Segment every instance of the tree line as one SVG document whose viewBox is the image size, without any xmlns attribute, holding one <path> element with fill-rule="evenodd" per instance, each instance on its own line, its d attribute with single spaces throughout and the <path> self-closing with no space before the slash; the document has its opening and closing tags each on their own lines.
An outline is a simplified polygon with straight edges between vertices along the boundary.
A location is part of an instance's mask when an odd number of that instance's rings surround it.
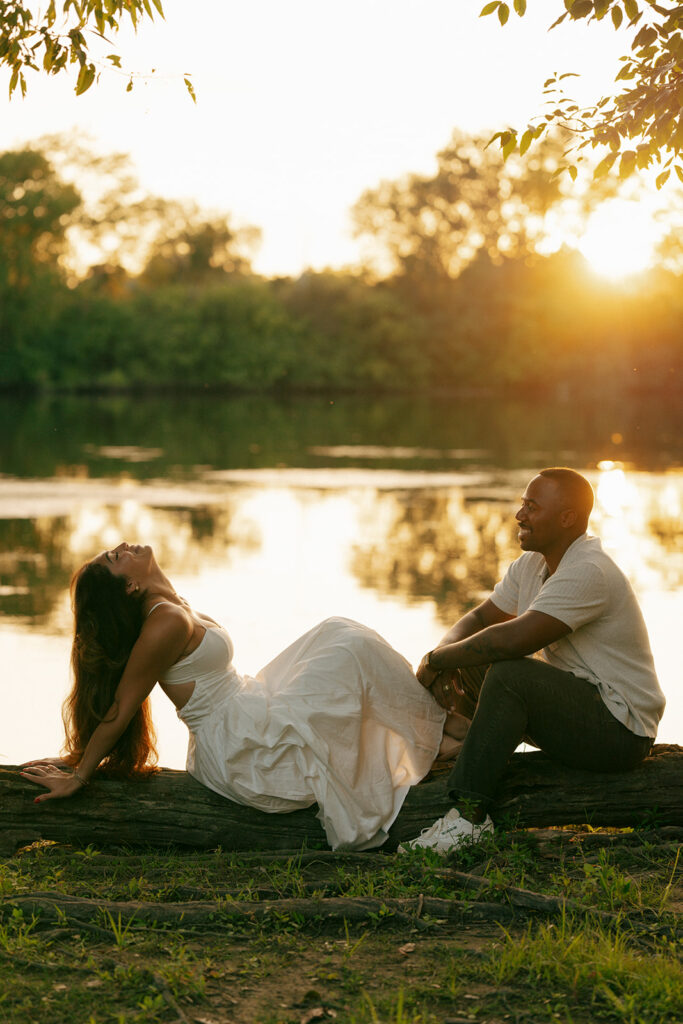
<svg viewBox="0 0 683 1024">
<path fill-rule="evenodd" d="M 97 157 L 55 138 L 0 158 L 0 385 L 14 389 L 224 388 L 240 391 L 377 390 L 410 392 L 543 388 L 578 394 L 668 389 L 679 383 L 683 292 L 678 268 L 652 270 L 636 287 L 608 286 L 590 272 L 579 255 L 569 249 L 542 256 L 548 212 L 562 210 L 566 185 L 553 171 L 562 162 L 563 139 L 549 134 L 522 160 L 485 147 L 485 140 L 454 134 L 431 175 L 411 175 L 364 192 L 352 212 L 357 233 L 368 243 L 365 265 L 356 271 L 306 272 L 295 278 L 266 279 L 252 271 L 251 259 L 259 231 L 192 207 L 142 194 L 122 157 Z M 585 216 L 620 186 L 603 178 L 580 192 L 572 216 Z"/>
</svg>

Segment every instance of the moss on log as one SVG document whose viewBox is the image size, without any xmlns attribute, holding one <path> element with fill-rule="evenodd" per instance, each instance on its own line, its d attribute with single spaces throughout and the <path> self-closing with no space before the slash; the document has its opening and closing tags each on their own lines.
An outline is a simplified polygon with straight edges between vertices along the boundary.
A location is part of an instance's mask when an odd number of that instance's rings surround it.
<svg viewBox="0 0 683 1024">
<path fill-rule="evenodd" d="M 327 845 L 314 807 L 286 814 L 267 814 L 234 803 L 203 787 L 185 772 L 163 769 L 148 778 L 132 781 L 97 778 L 85 791 L 70 800 L 35 803 L 36 787 L 21 778 L 17 765 L 0 768 L 0 854 L 9 855 L 19 847 L 40 839 L 103 848 L 122 845 L 155 847 L 176 846 L 198 849 L 253 850 L 290 850 Z M 658 745 L 639 767 L 628 773 L 594 773 L 565 768 L 538 752 L 515 754 L 511 760 L 493 816 L 495 821 L 525 827 L 578 824 L 619 827 L 683 824 L 683 746 Z M 411 789 L 384 848 L 389 851 L 443 814 L 450 807 L 445 774 Z"/>
</svg>

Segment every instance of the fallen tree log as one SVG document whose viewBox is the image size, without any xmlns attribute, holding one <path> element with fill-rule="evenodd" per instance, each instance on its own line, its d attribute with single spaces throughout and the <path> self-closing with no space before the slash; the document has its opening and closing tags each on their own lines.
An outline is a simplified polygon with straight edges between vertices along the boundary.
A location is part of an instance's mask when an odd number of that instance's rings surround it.
<svg viewBox="0 0 683 1024">
<path fill-rule="evenodd" d="M 20 910 L 26 918 L 39 915 L 42 924 L 82 927 L 112 941 L 115 937 L 115 929 L 132 922 L 141 925 L 169 925 L 186 928 L 217 926 L 234 921 L 252 923 L 270 918 L 281 919 L 285 915 L 297 917 L 302 923 L 313 921 L 317 923 L 367 922 L 389 917 L 393 922 L 411 927 L 421 926 L 420 915 L 460 924 L 466 921 L 491 921 L 505 922 L 513 919 L 514 913 L 508 904 L 432 897 L 386 897 L 280 898 L 273 901 L 220 901 L 210 900 L 176 903 L 129 901 L 113 901 L 70 896 L 50 892 L 18 895 L 0 898 L 0 918 L 11 909 Z M 107 921 L 116 923 L 108 934 L 105 926 Z M 103 924 L 92 925 L 92 917 L 99 917 Z M 550 912 L 555 913 L 557 909 L 554 905 Z"/>
<path fill-rule="evenodd" d="M 97 778 L 86 790 L 67 801 L 56 800 L 35 804 L 36 786 L 20 778 L 18 766 L 0 767 L 0 854 L 9 855 L 19 847 L 40 839 L 101 848 L 116 846 L 177 846 L 198 849 L 222 848 L 227 851 L 262 850 L 290 850 L 326 845 L 315 807 L 286 814 L 267 814 L 234 803 L 203 787 L 185 772 L 165 769 L 143 780 L 127 781 Z M 579 824 L 619 827 L 683 825 L 683 746 L 656 745 L 652 753 L 636 770 L 624 773 L 594 773 L 565 768 L 538 752 L 513 755 L 493 815 L 495 822 L 522 827 Z M 450 807 L 445 775 L 412 788 L 383 849 L 394 850 L 399 842 L 416 835 Z"/>
</svg>

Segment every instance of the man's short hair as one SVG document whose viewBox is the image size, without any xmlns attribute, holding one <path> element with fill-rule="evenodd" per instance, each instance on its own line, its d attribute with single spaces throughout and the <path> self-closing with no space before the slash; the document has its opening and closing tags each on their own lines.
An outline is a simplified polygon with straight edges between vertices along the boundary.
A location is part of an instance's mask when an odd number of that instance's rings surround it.
<svg viewBox="0 0 683 1024">
<path fill-rule="evenodd" d="M 569 505 L 576 511 L 582 524 L 586 528 L 594 503 L 594 491 L 586 478 L 577 472 L 567 467 L 552 467 L 540 470 L 539 475 L 556 481 Z"/>
</svg>

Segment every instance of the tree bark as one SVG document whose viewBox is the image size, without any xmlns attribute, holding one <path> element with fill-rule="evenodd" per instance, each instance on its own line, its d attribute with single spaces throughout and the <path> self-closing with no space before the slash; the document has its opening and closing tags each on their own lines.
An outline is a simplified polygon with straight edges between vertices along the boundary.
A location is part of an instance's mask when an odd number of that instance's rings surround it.
<svg viewBox="0 0 683 1024">
<path fill-rule="evenodd" d="M 163 769 L 148 778 L 133 781 L 99 778 L 74 798 L 34 803 L 38 788 L 20 777 L 18 766 L 0 767 L 0 854 L 9 855 L 19 847 L 42 838 L 75 845 L 92 844 L 101 849 L 121 845 L 157 847 L 171 845 L 196 849 L 222 848 L 228 851 L 263 850 L 299 850 L 303 846 L 325 846 L 325 838 L 314 807 L 286 814 L 267 814 L 234 803 L 203 787 L 185 772 Z M 639 767 L 628 773 L 594 773 L 565 768 L 538 752 L 513 755 L 508 769 L 492 816 L 497 824 L 522 827 L 580 824 L 618 827 L 683 825 L 683 746 L 658 745 Z M 411 789 L 383 850 L 391 851 L 402 841 L 416 835 L 450 808 L 445 774 Z"/>
</svg>

